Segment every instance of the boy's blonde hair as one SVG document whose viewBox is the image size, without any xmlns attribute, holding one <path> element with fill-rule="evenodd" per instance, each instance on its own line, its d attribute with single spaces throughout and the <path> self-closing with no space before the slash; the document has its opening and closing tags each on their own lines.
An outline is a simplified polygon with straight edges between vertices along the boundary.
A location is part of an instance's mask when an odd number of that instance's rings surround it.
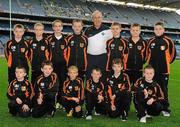
<svg viewBox="0 0 180 127">
<path fill-rule="evenodd" d="M 54 27 L 55 23 L 59 22 L 59 24 L 60 22 L 63 27 L 63 22 L 61 20 L 57 19 L 52 22 L 52 27 Z"/>
<path fill-rule="evenodd" d="M 68 67 L 68 72 L 72 71 L 76 71 L 78 74 L 78 68 L 76 66 L 72 65 L 73 66 Z"/>
<path fill-rule="evenodd" d="M 117 27 L 121 28 L 121 24 L 117 22 L 113 22 L 115 23 L 112 23 L 111 28 L 114 26 L 119 26 Z"/>
<path fill-rule="evenodd" d="M 41 23 L 39 22 L 34 24 L 34 29 L 38 26 L 42 26 L 44 30 L 44 25 Z"/>
<path fill-rule="evenodd" d="M 81 23 L 83 27 L 83 25 L 84 25 L 82 20 L 76 19 L 75 18 L 72 22 L 72 25 L 74 25 L 74 23 Z"/>
<path fill-rule="evenodd" d="M 16 28 L 17 28 L 25 30 L 24 26 L 21 24 L 15 24 L 13 28 L 14 31 Z"/>
</svg>

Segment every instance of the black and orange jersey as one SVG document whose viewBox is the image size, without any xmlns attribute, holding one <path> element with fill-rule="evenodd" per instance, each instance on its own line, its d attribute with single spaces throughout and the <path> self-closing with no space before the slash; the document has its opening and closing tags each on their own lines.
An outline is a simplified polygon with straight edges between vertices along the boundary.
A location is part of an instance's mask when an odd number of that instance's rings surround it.
<svg viewBox="0 0 180 127">
<path fill-rule="evenodd" d="M 107 58 L 106 71 L 110 71 L 112 67 L 112 63 L 113 59 L 118 58 L 123 59 L 121 60 L 126 61 L 127 53 L 128 55 L 127 45 L 127 41 L 124 39 L 120 37 L 118 38 L 113 38 L 107 41 L 107 48 L 106 46 L 107 52 Z"/>
<path fill-rule="evenodd" d="M 79 70 L 84 71 L 86 71 L 87 67 L 87 48 L 88 42 L 87 37 L 81 34 L 79 35 L 74 34 L 67 36 L 65 39 L 67 45 L 66 58 L 65 56 L 67 65 L 68 66 L 74 65 L 77 66 Z"/>
<path fill-rule="evenodd" d="M 78 77 L 74 80 L 67 79 L 64 83 L 63 86 L 63 92 L 62 97 L 67 99 L 68 100 L 72 100 L 73 97 L 79 98 L 79 99 L 81 102 L 84 98 L 84 84 L 82 79 Z"/>
<path fill-rule="evenodd" d="M 134 70 L 138 71 L 141 70 L 142 72 L 143 64 L 145 63 L 146 53 L 147 42 L 141 38 L 138 40 L 139 41 L 135 43 L 135 41 L 134 43 L 131 36 L 128 41 L 128 45 L 127 46 L 128 50 L 127 61 L 124 61 L 127 63 L 124 63 L 125 65 L 126 70 Z"/>
<path fill-rule="evenodd" d="M 161 73 L 165 74 L 169 74 L 170 72 L 170 63 L 172 63 L 175 59 L 176 55 L 176 51 L 174 43 L 170 38 L 164 35 L 163 35 L 159 37 L 154 37 L 149 40 L 146 52 L 147 62 L 148 64 L 152 65 L 155 70 L 156 75 L 157 74 Z"/>
<path fill-rule="evenodd" d="M 20 65 L 23 66 L 27 67 L 28 65 L 28 58 L 29 46 L 27 41 L 23 39 L 20 40 L 20 42 L 16 42 L 16 41 L 13 37 L 13 39 L 8 41 L 5 46 L 4 53 L 5 51 L 5 56 L 8 62 L 8 67 L 16 67 Z"/>
<path fill-rule="evenodd" d="M 32 69 L 33 70 L 40 70 L 42 62 L 45 60 L 48 60 L 49 58 L 49 54 L 48 47 L 49 49 L 48 45 L 48 41 L 44 38 L 43 39 L 38 41 L 36 38 L 34 38 L 30 40 L 29 43 L 29 58 L 31 63 Z"/>
<path fill-rule="evenodd" d="M 32 84 L 27 80 L 26 79 L 22 81 L 17 81 L 19 80 L 15 79 L 9 84 L 8 88 L 7 97 L 11 100 L 16 100 L 16 98 L 20 98 L 24 105 L 25 104 L 30 105 L 31 103 L 31 99 L 33 98 L 34 94 L 34 90 Z"/>
<path fill-rule="evenodd" d="M 107 91 L 108 98 L 112 105 L 114 103 L 113 100 L 109 99 L 114 95 L 116 95 L 117 98 L 121 93 L 125 91 L 130 92 L 131 90 L 130 82 L 129 79 L 128 75 L 122 72 L 121 73 L 117 78 L 113 75 L 110 76 L 107 81 L 108 81 L 108 93 Z"/>
<path fill-rule="evenodd" d="M 90 80 L 87 80 L 86 85 L 86 90 L 91 93 L 95 96 L 98 97 L 96 96 L 100 95 L 104 96 L 105 94 L 104 87 L 104 83 L 103 85 L 102 81 L 97 82 L 97 83 L 92 80 L 93 79 L 88 79 Z"/>
<path fill-rule="evenodd" d="M 54 63 L 58 63 L 64 61 L 65 63 L 65 58 L 64 54 L 65 56 L 66 43 L 64 39 L 65 38 L 63 34 L 62 37 L 58 40 L 53 33 L 52 35 L 48 36 L 47 41 L 48 39 L 49 45 L 49 51 L 50 55 L 49 56 L 50 60 Z"/>
<path fill-rule="evenodd" d="M 38 98 L 40 93 L 44 95 L 44 96 L 48 95 L 46 96 L 50 95 L 54 96 L 56 95 L 58 91 L 59 83 L 56 73 L 53 72 L 52 74 L 47 77 L 44 76 L 44 74 L 41 74 L 37 79 L 34 85 L 35 93 L 35 97 Z"/>
<path fill-rule="evenodd" d="M 164 99 L 164 95 L 160 87 L 157 82 L 153 81 L 152 83 L 147 82 L 143 76 L 142 78 L 138 79 L 135 84 L 134 87 L 134 93 L 137 94 L 139 92 L 144 92 L 144 89 L 146 89 L 148 93 L 148 97 L 147 99 L 153 98 L 155 101 L 159 101 Z"/>
</svg>

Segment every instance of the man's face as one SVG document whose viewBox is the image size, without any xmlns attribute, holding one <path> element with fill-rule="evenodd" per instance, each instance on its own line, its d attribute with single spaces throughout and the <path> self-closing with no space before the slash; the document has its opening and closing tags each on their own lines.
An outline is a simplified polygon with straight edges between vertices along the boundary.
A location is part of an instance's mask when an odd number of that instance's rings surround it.
<svg viewBox="0 0 180 127">
<path fill-rule="evenodd" d="M 61 33 L 63 28 L 62 23 L 58 22 L 56 22 L 53 27 L 52 27 L 54 32 L 57 33 Z"/>
<path fill-rule="evenodd" d="M 120 35 L 121 29 L 119 26 L 115 25 L 111 27 L 111 30 L 114 37 L 115 35 L 115 37 Z"/>
<path fill-rule="evenodd" d="M 144 72 L 144 76 L 146 81 L 152 81 L 152 80 L 154 76 L 154 70 L 152 69 L 145 69 Z"/>
<path fill-rule="evenodd" d="M 132 37 L 139 37 L 140 33 L 141 32 L 140 27 L 136 26 L 138 27 L 132 27 L 130 31 Z"/>
<path fill-rule="evenodd" d="M 99 80 L 101 77 L 102 76 L 100 71 L 93 70 L 91 74 L 93 81 L 99 81 Z"/>
<path fill-rule="evenodd" d="M 44 32 L 44 30 L 43 26 L 36 26 L 34 29 L 36 36 L 42 36 Z"/>
<path fill-rule="evenodd" d="M 83 26 L 81 22 L 74 22 L 72 28 L 74 32 L 74 33 L 79 34 L 80 34 L 83 28 Z"/>
<path fill-rule="evenodd" d="M 78 75 L 78 74 L 77 70 L 69 70 L 68 73 L 69 78 L 70 76 L 70 80 L 75 80 Z"/>
<path fill-rule="evenodd" d="M 160 36 L 164 34 L 165 30 L 161 25 L 155 25 L 154 28 L 154 32 L 156 36 Z"/>
<path fill-rule="evenodd" d="M 102 22 L 102 14 L 100 13 L 96 13 L 92 18 L 92 20 L 95 26 L 99 26 L 97 27 L 101 26 Z"/>
<path fill-rule="evenodd" d="M 15 38 L 22 38 L 22 37 L 24 34 L 24 29 L 20 28 L 15 28 L 14 31 Z"/>
<path fill-rule="evenodd" d="M 26 75 L 25 71 L 23 70 L 25 69 L 16 69 L 15 72 L 16 78 L 19 80 L 23 79 Z"/>
<path fill-rule="evenodd" d="M 53 71 L 53 67 L 52 69 L 51 65 L 44 65 L 43 69 L 42 67 L 41 70 L 43 73 L 45 77 L 46 77 L 50 76 Z"/>
</svg>

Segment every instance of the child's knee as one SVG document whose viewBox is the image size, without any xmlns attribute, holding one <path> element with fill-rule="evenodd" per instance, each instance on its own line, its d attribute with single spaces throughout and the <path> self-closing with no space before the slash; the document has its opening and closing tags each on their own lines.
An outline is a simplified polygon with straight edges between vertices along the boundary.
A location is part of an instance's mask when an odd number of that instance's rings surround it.
<svg viewBox="0 0 180 127">
<path fill-rule="evenodd" d="M 79 105 L 75 107 L 75 112 L 80 112 L 81 110 L 81 106 Z"/>
</svg>

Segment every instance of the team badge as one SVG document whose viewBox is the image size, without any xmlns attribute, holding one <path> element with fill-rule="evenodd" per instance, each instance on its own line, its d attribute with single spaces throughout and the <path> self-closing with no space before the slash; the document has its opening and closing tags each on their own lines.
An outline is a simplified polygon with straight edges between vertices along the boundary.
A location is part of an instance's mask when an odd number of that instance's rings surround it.
<svg viewBox="0 0 180 127">
<path fill-rule="evenodd" d="M 45 50 L 45 46 L 41 46 L 41 50 L 44 51 Z"/>
<path fill-rule="evenodd" d="M 140 50 L 142 49 L 142 46 L 137 46 L 137 49 Z"/>
<path fill-rule="evenodd" d="M 129 43 L 129 48 L 132 48 L 133 44 L 132 46 L 132 43 Z"/>
<path fill-rule="evenodd" d="M 123 49 L 123 47 L 121 46 L 119 46 L 119 51 L 122 51 Z"/>
<path fill-rule="evenodd" d="M 78 86 L 75 86 L 75 91 L 78 91 L 79 90 Z"/>
<path fill-rule="evenodd" d="M 63 45 L 60 46 L 62 50 L 63 49 L 66 47 Z"/>
<path fill-rule="evenodd" d="M 111 49 L 114 49 L 115 45 L 116 44 L 112 44 L 110 45 Z"/>
<path fill-rule="evenodd" d="M 12 51 L 15 51 L 16 50 L 16 46 L 11 46 Z"/>
<path fill-rule="evenodd" d="M 160 48 L 162 51 L 165 50 L 165 46 L 160 46 Z"/>
<path fill-rule="evenodd" d="M 71 41 L 70 44 L 72 46 L 74 46 L 74 41 Z"/>
<path fill-rule="evenodd" d="M 80 43 L 80 47 L 83 48 L 84 47 L 84 43 Z"/>
<path fill-rule="evenodd" d="M 56 46 L 55 45 L 55 42 L 51 42 L 52 47 Z"/>
<path fill-rule="evenodd" d="M 21 86 L 21 90 L 24 91 L 26 91 L 26 86 Z"/>
<path fill-rule="evenodd" d="M 101 91 L 99 90 L 101 89 L 97 88 L 97 92 Z"/>
<path fill-rule="evenodd" d="M 151 48 L 154 48 L 155 44 L 156 43 L 152 43 L 151 46 Z"/>
<path fill-rule="evenodd" d="M 25 52 L 25 48 L 21 48 L 21 52 L 24 53 Z"/>
<path fill-rule="evenodd" d="M 15 90 L 18 90 L 19 86 L 18 84 L 15 84 L 14 88 L 15 86 Z"/>
<path fill-rule="evenodd" d="M 72 86 L 70 86 L 67 88 L 71 91 L 72 90 Z"/>
</svg>

